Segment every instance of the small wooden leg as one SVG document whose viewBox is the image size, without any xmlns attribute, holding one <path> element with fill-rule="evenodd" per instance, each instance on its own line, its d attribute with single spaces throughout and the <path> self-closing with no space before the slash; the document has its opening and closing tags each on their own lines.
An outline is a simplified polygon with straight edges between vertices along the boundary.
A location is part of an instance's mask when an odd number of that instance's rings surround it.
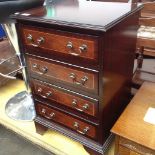
<svg viewBox="0 0 155 155">
<path fill-rule="evenodd" d="M 104 155 L 102 154 L 101 154 L 85 146 L 84 145 L 85 150 L 90 154 L 88 155 Z"/>
<path fill-rule="evenodd" d="M 140 53 L 137 59 L 137 68 L 140 69 L 142 68 L 143 60 L 143 55 L 141 54 Z"/>
<path fill-rule="evenodd" d="M 48 128 L 43 126 L 44 125 L 38 124 L 40 123 L 35 122 L 36 132 L 41 135 L 42 135 L 46 132 Z"/>
<path fill-rule="evenodd" d="M 137 60 L 137 68 L 140 69 L 142 68 L 143 61 L 143 57 L 144 47 L 140 47 L 139 52 L 139 54 Z"/>
</svg>

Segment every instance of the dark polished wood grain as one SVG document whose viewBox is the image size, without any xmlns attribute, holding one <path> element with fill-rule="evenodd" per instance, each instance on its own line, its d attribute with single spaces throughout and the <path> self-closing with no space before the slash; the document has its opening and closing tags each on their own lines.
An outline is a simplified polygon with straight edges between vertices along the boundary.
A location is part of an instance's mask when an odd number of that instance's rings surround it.
<svg viewBox="0 0 155 155">
<path fill-rule="evenodd" d="M 32 50 L 34 48 L 38 48 L 43 51 L 43 52 L 47 50 L 56 52 L 65 53 L 65 54 L 75 56 L 75 60 L 78 57 L 82 57 L 90 59 L 97 59 L 98 50 L 97 49 L 97 41 L 95 37 L 93 37 L 87 36 L 89 37 L 84 36 L 78 37 L 78 34 L 72 34 L 68 33 L 64 34 L 60 32 L 53 32 L 53 33 L 50 31 L 45 32 L 45 29 L 41 29 L 37 30 L 37 28 L 25 27 L 27 28 L 23 28 L 23 35 L 24 41 L 27 47 L 31 46 Z M 85 37 L 86 39 L 83 38 Z"/>
<path fill-rule="evenodd" d="M 51 6 L 40 7 L 40 8 L 28 11 L 26 11 L 17 15 L 12 16 L 14 17 L 24 21 L 28 20 L 29 21 L 33 21 L 41 23 L 54 24 L 64 26 L 66 26 L 84 28 L 95 30 L 106 31 L 122 20 L 125 16 L 127 16 L 133 12 L 140 10 L 143 6 L 137 7 L 135 4 L 135 7 L 132 7 L 132 4 L 124 3 L 110 3 L 102 2 L 86 1 L 82 1 L 78 2 L 77 0 L 69 1 L 71 0 L 64 0 L 66 1 L 60 0 L 54 0 Z M 27 16 L 23 15 L 27 14 Z"/>
<path fill-rule="evenodd" d="M 47 127 L 43 126 L 40 124 L 36 122 L 35 121 L 36 132 L 41 135 L 45 135 L 43 134 L 49 129 Z"/>
<path fill-rule="evenodd" d="M 45 127 L 46 127 L 55 131 L 57 131 L 62 134 L 66 133 L 65 134 L 65 135 L 71 138 L 76 141 L 80 141 L 80 143 L 81 143 L 85 146 L 91 149 L 88 150 L 95 150 L 91 152 L 93 152 L 98 153 L 96 152 L 101 152 L 98 154 L 103 154 L 103 148 L 102 150 L 103 146 L 102 145 L 98 145 L 98 143 L 94 143 L 94 139 L 93 141 L 92 139 L 82 135 L 78 133 L 73 130 L 67 130 L 69 129 L 64 126 L 59 124 L 52 121 L 50 122 L 46 119 L 42 117 L 38 116 L 35 118 L 35 122 L 41 125 L 39 126 L 40 128 Z M 106 146 L 107 148 L 107 145 Z"/>
<path fill-rule="evenodd" d="M 130 98 L 131 80 L 134 61 L 136 42 L 136 35 L 138 27 L 138 17 L 142 6 L 138 6 L 125 3 L 114 3 L 94 2 L 70 0 L 62 1 L 52 1 L 52 5 L 45 7 L 38 8 L 34 10 L 26 11 L 27 15 L 24 19 L 22 13 L 13 16 L 17 19 L 18 24 L 17 27 L 21 45 L 21 50 L 25 57 L 27 66 L 27 70 L 31 83 L 37 114 L 35 121 L 42 126 L 55 130 L 83 144 L 87 151 L 91 154 L 104 154 L 105 151 L 111 140 L 110 129 L 126 105 L 127 105 Z M 88 49 L 88 55 L 74 56 L 64 52 L 66 47 L 66 39 L 68 42 L 68 38 L 74 42 L 76 49 L 84 42 L 93 48 Z M 33 47 L 32 43 L 27 42 L 23 37 L 23 30 L 26 31 L 26 36 L 33 33 L 34 39 L 34 43 L 38 45 L 38 37 L 43 36 L 47 41 L 50 41 L 46 37 L 51 39 L 54 44 L 48 42 L 45 47 L 42 43 L 37 47 Z M 77 129 L 73 128 L 73 123 L 77 126 L 76 120 L 81 125 L 80 132 L 84 130 L 87 126 L 92 129 L 89 135 L 80 134 Z M 89 105 L 91 111 L 80 112 L 75 108 L 82 108 L 86 101 Z M 70 104 L 74 103 L 73 99 L 78 100 L 78 106 L 73 108 Z M 57 113 L 58 119 L 54 121 L 53 113 Z M 42 113 L 42 108 L 47 110 L 47 115 Z M 57 45 L 58 39 L 60 43 Z M 62 117 L 66 117 L 65 121 Z M 38 108 L 38 103 L 41 108 Z"/>
<path fill-rule="evenodd" d="M 98 75 L 95 73 L 87 73 L 86 71 L 82 70 L 78 70 L 67 67 L 57 64 L 50 63 L 46 62 L 46 60 L 41 61 L 36 59 L 30 58 L 28 56 L 28 67 L 29 67 L 31 72 L 36 74 L 44 78 L 52 79 L 66 82 L 76 86 L 83 87 L 91 90 L 95 92 L 99 91 L 98 90 Z"/>
<path fill-rule="evenodd" d="M 41 104 L 36 104 L 36 106 L 37 114 L 45 118 L 50 121 L 54 121 L 70 128 L 74 130 L 80 134 L 89 136 L 90 137 L 96 139 L 97 135 L 96 127 L 95 127 L 91 125 L 74 118 L 68 115 L 62 113 L 46 106 Z"/>
<path fill-rule="evenodd" d="M 115 121 L 116 121 L 118 117 L 129 102 L 130 98 L 131 86 L 131 79 L 132 81 L 134 63 L 135 55 L 136 41 L 138 25 L 138 21 L 139 13 L 135 13 L 135 14 L 128 17 L 123 21 L 115 26 L 114 28 L 110 29 L 108 33 L 105 34 L 105 38 L 103 42 L 105 43 L 105 48 L 104 46 L 105 51 L 102 56 L 103 66 L 103 74 L 102 78 L 103 86 L 101 91 L 100 89 L 100 91 L 102 98 L 101 97 L 102 102 L 99 103 L 100 107 L 102 118 L 101 122 L 107 122 L 103 124 L 103 128 L 104 129 L 99 132 L 103 132 L 107 135 Z M 108 119 L 106 119 L 107 114 L 108 115 Z M 107 38 L 111 38 L 112 39 L 107 39 Z"/>
<path fill-rule="evenodd" d="M 46 83 L 46 84 L 37 80 L 33 80 L 32 83 L 33 83 L 33 87 L 32 91 L 36 94 L 43 98 L 48 99 L 54 101 L 55 101 L 59 104 L 61 104 L 78 111 L 84 113 L 94 116 L 96 116 L 98 112 L 98 101 L 95 101 L 91 102 L 87 99 L 83 99 L 74 95 L 69 94 L 68 92 L 66 93 L 62 91 L 61 91 L 60 87 L 59 89 Z"/>
<path fill-rule="evenodd" d="M 97 152 L 93 150 L 88 147 L 84 146 L 84 149 L 88 152 L 90 153 L 88 154 L 95 155 L 100 155 L 100 153 L 97 153 Z"/>
</svg>

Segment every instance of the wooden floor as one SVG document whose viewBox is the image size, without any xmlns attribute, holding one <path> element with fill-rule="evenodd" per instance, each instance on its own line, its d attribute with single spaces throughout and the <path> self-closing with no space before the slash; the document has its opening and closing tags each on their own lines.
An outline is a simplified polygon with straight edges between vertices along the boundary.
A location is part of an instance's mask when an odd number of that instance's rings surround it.
<svg viewBox="0 0 155 155">
<path fill-rule="evenodd" d="M 35 130 L 34 122 L 29 122 L 15 121 L 11 119 L 6 116 L 5 111 L 5 106 L 8 99 L 15 95 L 17 93 L 25 89 L 24 84 L 24 82 L 20 80 L 11 80 L 13 81 L 9 81 L 5 86 L 1 87 L 0 88 L 0 124 L 1 124 L 27 139 L 33 143 L 42 147 L 52 152 L 57 155 L 88 155 L 88 153 L 86 152 L 81 144 L 70 139 L 56 132 L 49 130 L 42 136 L 36 133 Z M 114 155 L 114 143 L 113 141 L 109 149 L 106 154 L 107 155 Z"/>
</svg>

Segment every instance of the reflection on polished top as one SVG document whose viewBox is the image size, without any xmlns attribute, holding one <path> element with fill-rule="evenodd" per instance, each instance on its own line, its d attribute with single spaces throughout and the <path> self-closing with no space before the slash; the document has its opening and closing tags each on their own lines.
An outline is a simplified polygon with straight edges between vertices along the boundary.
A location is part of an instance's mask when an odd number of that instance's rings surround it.
<svg viewBox="0 0 155 155">
<path fill-rule="evenodd" d="M 46 21 L 47 23 L 51 23 L 63 25 L 84 28 L 106 31 L 108 29 L 113 26 L 113 23 L 118 23 L 115 21 L 119 21 L 118 22 L 124 17 L 138 9 L 139 9 L 143 6 L 141 5 L 140 5 L 128 3 L 98 2 L 81 0 L 53 0 L 51 3 L 39 8 L 28 11 L 23 12 L 14 16 L 14 18 L 25 20 L 31 20 L 33 17 L 33 20 L 41 22 Z"/>
</svg>

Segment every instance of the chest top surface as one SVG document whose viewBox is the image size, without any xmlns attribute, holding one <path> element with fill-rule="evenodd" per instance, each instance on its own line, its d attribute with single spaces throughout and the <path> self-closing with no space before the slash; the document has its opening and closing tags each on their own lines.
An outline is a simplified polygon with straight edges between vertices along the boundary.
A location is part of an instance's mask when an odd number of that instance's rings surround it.
<svg viewBox="0 0 155 155">
<path fill-rule="evenodd" d="M 13 18 L 24 20 L 40 22 L 52 24 L 55 24 L 67 26 L 84 28 L 96 30 L 106 31 L 114 25 L 119 22 L 124 18 L 136 11 L 136 10 L 141 9 L 142 5 L 133 4 L 125 3 L 102 2 L 99 2 L 80 0 L 55 0 L 48 4 L 48 5 L 37 8 L 23 12 L 14 14 Z"/>
</svg>

